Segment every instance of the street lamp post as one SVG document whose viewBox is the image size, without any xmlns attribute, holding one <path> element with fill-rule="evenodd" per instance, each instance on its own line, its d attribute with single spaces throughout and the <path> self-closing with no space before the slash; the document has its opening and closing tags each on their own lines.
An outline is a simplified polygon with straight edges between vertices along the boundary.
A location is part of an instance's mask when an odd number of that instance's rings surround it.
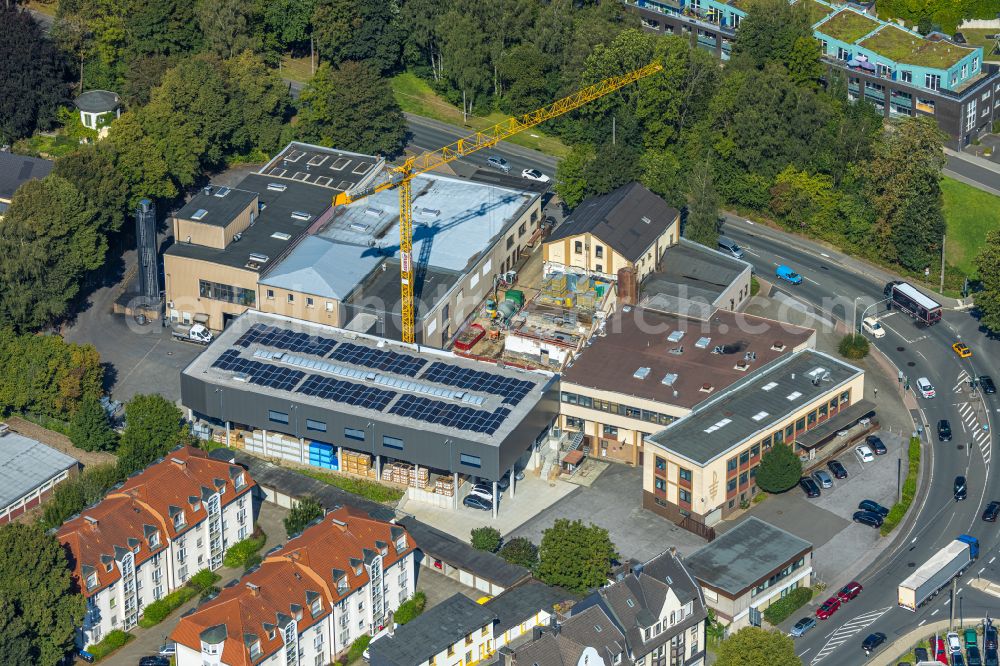
<svg viewBox="0 0 1000 666">
<path fill-rule="evenodd" d="M 867 312 L 872 308 L 882 303 L 886 302 L 890 300 L 890 298 L 885 298 L 875 302 L 865 308 L 862 313 L 862 323 L 866 316 Z M 855 308 L 854 312 L 855 318 L 855 325 L 854 332 L 856 333 L 860 331 L 860 327 L 857 326 L 856 315 L 856 304 L 859 297 L 855 298 Z"/>
</svg>

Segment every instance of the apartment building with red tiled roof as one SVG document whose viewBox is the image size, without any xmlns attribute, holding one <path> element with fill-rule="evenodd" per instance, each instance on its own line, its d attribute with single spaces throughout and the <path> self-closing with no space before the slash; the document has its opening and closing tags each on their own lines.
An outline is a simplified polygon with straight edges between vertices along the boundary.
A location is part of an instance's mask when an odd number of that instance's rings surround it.
<svg viewBox="0 0 1000 666">
<path fill-rule="evenodd" d="M 103 500 L 66 522 L 57 532 L 57 537 L 68 551 L 74 578 L 87 601 L 87 613 L 76 639 L 81 646 L 95 643 L 114 629 L 130 629 L 137 624 L 144 607 L 184 584 L 197 570 L 220 568 L 226 548 L 251 534 L 255 517 L 251 492 L 254 482 L 242 467 L 210 458 L 200 450 L 185 446 L 115 487 Z"/>
<path fill-rule="evenodd" d="M 253 666 L 266 663 L 310 665 L 330 663 L 360 636 L 375 633 L 390 621 L 390 614 L 415 592 L 415 543 L 404 528 L 344 508 L 331 512 L 265 558 L 261 565 L 209 602 L 181 619 L 170 638 L 177 643 L 176 666 Z"/>
</svg>

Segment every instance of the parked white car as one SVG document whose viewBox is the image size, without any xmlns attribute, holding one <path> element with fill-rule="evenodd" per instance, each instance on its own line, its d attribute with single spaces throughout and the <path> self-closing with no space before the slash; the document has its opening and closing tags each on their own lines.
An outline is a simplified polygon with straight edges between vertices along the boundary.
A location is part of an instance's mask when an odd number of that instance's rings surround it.
<svg viewBox="0 0 1000 666">
<path fill-rule="evenodd" d="M 886 335 L 885 329 L 877 319 L 873 317 L 868 317 L 863 320 L 862 326 L 863 330 L 873 336 L 874 338 L 879 339 Z"/>
<path fill-rule="evenodd" d="M 875 461 L 874 453 L 870 447 L 864 444 L 856 446 L 855 451 L 856 456 L 862 464 Z"/>
<path fill-rule="evenodd" d="M 922 396 L 927 399 L 933 399 L 936 395 L 936 390 L 926 377 L 921 377 L 917 379 L 917 386 L 918 390 Z"/>
</svg>

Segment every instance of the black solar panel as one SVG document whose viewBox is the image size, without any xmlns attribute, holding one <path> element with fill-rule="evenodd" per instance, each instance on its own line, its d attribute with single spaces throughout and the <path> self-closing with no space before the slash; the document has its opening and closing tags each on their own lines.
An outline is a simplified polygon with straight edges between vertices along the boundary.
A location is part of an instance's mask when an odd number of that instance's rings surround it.
<svg viewBox="0 0 1000 666">
<path fill-rule="evenodd" d="M 512 405 L 516 405 L 534 388 L 534 383 L 488 372 L 464 368 L 454 365 L 441 362 L 434 362 L 421 378 L 431 381 L 468 390 L 502 396 L 503 402 Z"/>
<path fill-rule="evenodd" d="M 299 332 L 295 332 L 282 328 L 257 323 L 253 325 L 234 343 L 245 348 L 253 344 L 268 346 L 292 352 L 324 356 L 330 352 L 337 344 L 334 340 Z"/>
<path fill-rule="evenodd" d="M 339 345 L 330 355 L 330 359 L 406 376 L 414 377 L 428 362 L 424 359 L 387 350 L 381 350 L 345 342 Z"/>
<path fill-rule="evenodd" d="M 228 349 L 211 365 L 222 370 L 243 373 L 249 377 L 249 383 L 287 391 L 292 391 L 305 375 L 304 372 L 286 367 L 278 366 L 240 357 L 238 350 Z"/>
<path fill-rule="evenodd" d="M 308 395 L 370 409 L 381 411 L 396 395 L 395 391 L 384 390 L 313 374 L 303 383 L 298 392 Z"/>
<path fill-rule="evenodd" d="M 502 407 L 491 412 L 411 395 L 404 393 L 388 412 L 392 414 L 458 429 L 493 435 L 511 411 Z"/>
</svg>

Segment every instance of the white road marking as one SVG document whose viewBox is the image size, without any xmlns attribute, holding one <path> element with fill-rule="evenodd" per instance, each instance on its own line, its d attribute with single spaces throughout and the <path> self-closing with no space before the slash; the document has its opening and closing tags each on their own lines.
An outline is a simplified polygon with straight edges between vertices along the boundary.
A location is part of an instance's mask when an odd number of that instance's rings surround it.
<svg viewBox="0 0 1000 666">
<path fill-rule="evenodd" d="M 818 286 L 819 284 L 818 282 L 808 277 L 804 276 L 802 276 L 805 280 Z"/>
<path fill-rule="evenodd" d="M 830 258 L 830 255 L 821 252 L 820 255 L 821 256 L 825 258 Z"/>
<path fill-rule="evenodd" d="M 918 623 L 918 626 L 922 626 L 928 620 L 924 619 Z"/>
<path fill-rule="evenodd" d="M 991 564 L 996 560 L 996 556 L 994 556 L 989 560 L 988 564 Z"/>
<path fill-rule="evenodd" d="M 801 658 L 802 657 L 807 653 L 811 651 L 812 649 L 813 648 L 809 648 L 807 649 L 801 653 L 800 652 L 797 656 Z"/>
<path fill-rule="evenodd" d="M 845 643 L 853 636 L 872 624 L 893 607 L 887 607 L 882 609 L 866 613 L 853 618 L 838 628 L 829 635 L 827 642 L 815 656 L 810 663 L 814 665 L 822 660 L 837 648 Z"/>
<path fill-rule="evenodd" d="M 940 610 L 941 609 L 936 609 L 929 615 L 933 616 L 937 614 Z"/>
<path fill-rule="evenodd" d="M 985 569 L 985 567 L 982 567 L 977 573 L 977 575 L 981 575 Z"/>
<path fill-rule="evenodd" d="M 742 248 L 745 252 L 757 257 L 760 257 L 760 254 L 749 249 L 745 247 Z"/>
</svg>

